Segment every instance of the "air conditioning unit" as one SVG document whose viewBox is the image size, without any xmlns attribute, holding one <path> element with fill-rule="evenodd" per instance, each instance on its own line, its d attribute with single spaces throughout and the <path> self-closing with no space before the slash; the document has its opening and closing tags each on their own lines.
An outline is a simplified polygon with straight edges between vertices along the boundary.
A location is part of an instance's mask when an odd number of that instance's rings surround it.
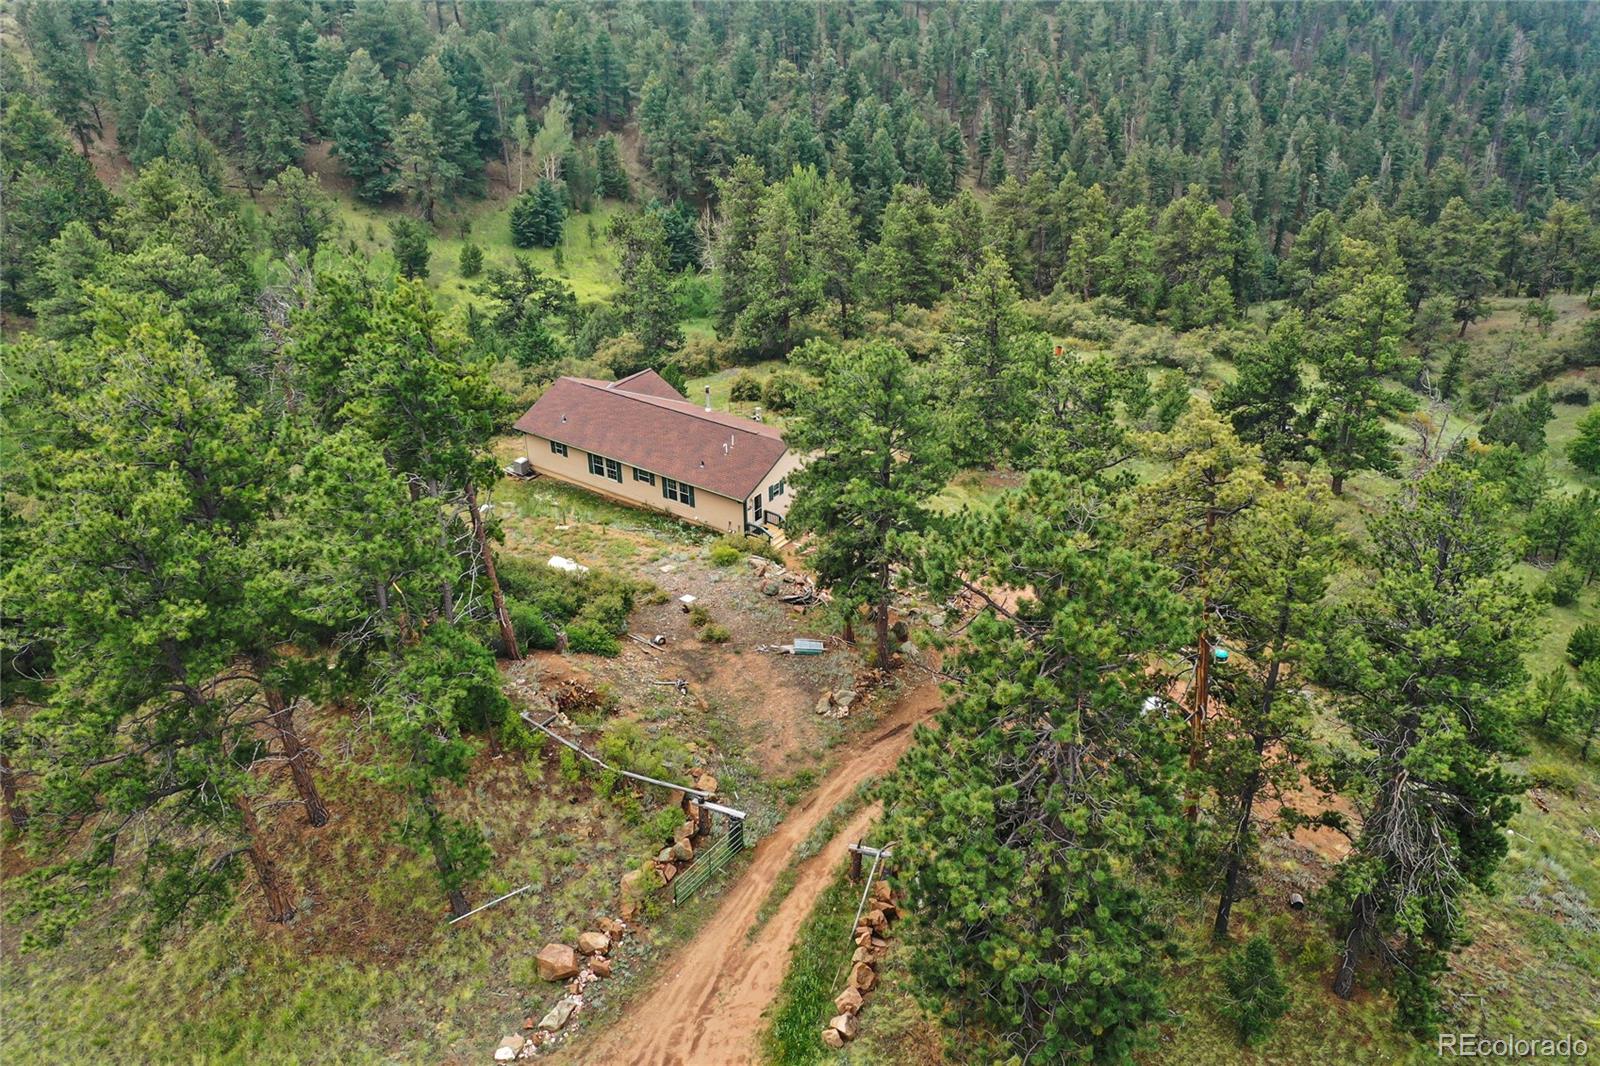
<svg viewBox="0 0 1600 1066">
<path fill-rule="evenodd" d="M 528 458 L 524 456 L 516 458 L 512 461 L 511 466 L 512 470 L 516 476 L 527 477 L 531 472 L 531 464 Z"/>
</svg>

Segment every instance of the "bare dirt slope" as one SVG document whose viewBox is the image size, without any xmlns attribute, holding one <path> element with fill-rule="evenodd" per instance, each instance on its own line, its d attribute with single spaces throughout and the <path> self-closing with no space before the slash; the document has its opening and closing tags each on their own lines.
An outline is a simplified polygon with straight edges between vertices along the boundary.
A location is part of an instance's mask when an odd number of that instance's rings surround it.
<svg viewBox="0 0 1600 1066">
<path fill-rule="evenodd" d="M 763 1012 L 772 1001 L 781 982 L 794 938 L 842 857 L 843 843 L 861 836 L 877 812 L 875 804 L 858 813 L 821 852 L 799 866 L 799 879 L 776 913 L 752 942 L 746 936 L 771 888 L 816 825 L 863 781 L 884 775 L 908 747 L 914 726 L 941 705 L 937 685 L 928 682 L 907 692 L 883 721 L 773 833 L 758 843 L 752 863 L 723 897 L 719 912 L 665 964 L 655 985 L 628 1008 L 622 1021 L 593 1043 L 574 1045 L 573 1062 L 651 1066 L 717 1066 L 755 1062 Z"/>
</svg>

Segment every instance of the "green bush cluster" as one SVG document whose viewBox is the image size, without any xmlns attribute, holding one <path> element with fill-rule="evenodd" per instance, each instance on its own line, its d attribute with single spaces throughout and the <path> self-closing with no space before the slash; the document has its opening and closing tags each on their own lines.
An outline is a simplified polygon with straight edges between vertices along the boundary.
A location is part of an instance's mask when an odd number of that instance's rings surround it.
<svg viewBox="0 0 1600 1066">
<path fill-rule="evenodd" d="M 1274 951 L 1266 937 L 1257 935 L 1226 957 L 1222 965 L 1223 993 L 1219 1006 L 1222 1014 L 1234 1024 L 1241 1043 L 1247 1046 L 1256 1044 L 1268 1037 L 1289 1006 L 1289 992 L 1281 976 Z"/>
<path fill-rule="evenodd" d="M 727 567 L 737 564 L 742 557 L 742 553 L 736 548 L 729 544 L 719 541 L 711 546 L 709 553 L 710 562 L 719 567 Z"/>
<path fill-rule="evenodd" d="M 762 398 L 762 385 L 760 379 L 752 372 L 745 370 L 736 375 L 730 384 L 730 398 L 735 402 L 760 402 Z"/>
<path fill-rule="evenodd" d="M 596 571 L 574 575 L 526 560 L 506 558 L 501 562 L 500 577 L 518 637 L 527 647 L 548 648 L 556 646 L 556 627 L 564 627 L 571 651 L 612 656 L 621 652 L 617 637 L 624 632 L 637 595 L 649 586 L 615 575 Z"/>
<path fill-rule="evenodd" d="M 1584 575 L 1569 562 L 1563 561 L 1552 567 L 1538 593 L 1541 598 L 1556 606 L 1568 607 L 1575 603 L 1584 585 Z"/>
<path fill-rule="evenodd" d="M 578 619 L 569 624 L 566 630 L 569 650 L 576 652 L 614 657 L 620 653 L 620 643 L 615 635 L 608 632 L 598 624 L 590 620 Z"/>
<path fill-rule="evenodd" d="M 1600 624 L 1586 623 L 1576 627 L 1567 642 L 1567 659 L 1576 667 L 1581 667 L 1584 663 L 1600 657 Z"/>
<path fill-rule="evenodd" d="M 770 411 L 785 412 L 794 410 L 805 393 L 811 386 L 807 379 L 796 371 L 788 369 L 780 369 L 771 374 L 763 385 L 761 391 L 761 401 Z"/>
</svg>

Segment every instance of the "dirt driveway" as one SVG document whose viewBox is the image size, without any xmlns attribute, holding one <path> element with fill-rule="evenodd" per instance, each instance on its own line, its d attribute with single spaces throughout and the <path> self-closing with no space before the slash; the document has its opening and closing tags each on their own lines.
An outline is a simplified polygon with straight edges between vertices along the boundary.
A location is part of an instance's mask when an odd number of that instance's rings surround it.
<svg viewBox="0 0 1600 1066">
<path fill-rule="evenodd" d="M 880 777 L 893 767 L 910 743 L 914 726 L 929 717 L 942 704 L 937 685 L 929 682 L 907 691 L 883 720 L 800 806 L 756 846 L 753 862 L 723 896 L 718 913 L 663 966 L 654 985 L 626 1008 L 623 1018 L 596 1041 L 574 1044 L 562 1061 L 649 1066 L 717 1066 L 756 1062 L 763 1014 L 779 988 L 796 934 L 843 857 L 843 843 L 861 836 L 878 812 L 875 804 L 856 815 L 821 852 L 800 865 L 798 882 L 753 942 L 746 938 L 769 891 L 817 824 L 864 781 Z"/>
</svg>

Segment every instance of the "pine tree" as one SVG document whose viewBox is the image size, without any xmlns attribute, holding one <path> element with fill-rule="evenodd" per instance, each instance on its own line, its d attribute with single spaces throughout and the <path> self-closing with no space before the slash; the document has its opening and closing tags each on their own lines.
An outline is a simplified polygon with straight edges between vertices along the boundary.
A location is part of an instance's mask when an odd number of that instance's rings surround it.
<svg viewBox="0 0 1600 1066">
<path fill-rule="evenodd" d="M 718 181 L 718 210 L 712 261 L 722 280 L 718 324 L 719 332 L 727 333 L 748 304 L 754 283 L 751 264 L 759 231 L 761 205 L 766 192 L 762 171 L 753 159 L 742 156 L 734 165 L 727 178 Z"/>
<path fill-rule="evenodd" d="M 557 246 L 563 241 L 566 212 L 565 196 L 559 183 L 542 177 L 534 189 L 524 193 L 513 206 L 510 221 L 513 243 L 522 248 Z"/>
<path fill-rule="evenodd" d="M 1048 340 L 1033 329 L 1018 307 L 1019 296 L 1006 261 L 990 249 L 975 273 L 962 281 L 951 295 L 947 313 L 949 327 L 937 368 L 942 419 L 958 466 L 998 466 L 1011 452 L 1013 443 L 1028 434 L 1035 414 L 1030 405 L 1030 387 L 1042 365 Z"/>
<path fill-rule="evenodd" d="M 1193 768 L 1205 764 L 1208 747 L 1206 729 L 1214 648 L 1224 644 L 1235 623 L 1239 603 L 1246 591 L 1240 577 L 1249 555 L 1248 533 L 1251 515 L 1268 493 L 1258 449 L 1240 442 L 1229 425 L 1203 399 L 1195 399 L 1168 433 L 1147 435 L 1143 441 L 1147 455 L 1165 471 L 1136 488 L 1126 522 L 1136 541 L 1176 572 L 1175 588 L 1197 607 L 1198 626 L 1193 639 L 1195 663 L 1190 703 L 1190 763 Z"/>
<path fill-rule="evenodd" d="M 748 302 L 736 321 L 736 335 L 753 350 L 765 356 L 787 356 L 797 341 L 797 325 L 821 300 L 821 280 L 810 262 L 809 250 L 800 233 L 789 197 L 783 185 L 770 186 L 762 206 L 760 225 L 750 262 L 752 284 Z"/>
<path fill-rule="evenodd" d="M 42 101 L 78 140 L 84 156 L 89 155 L 89 135 L 100 131 L 101 123 L 95 89 L 84 40 L 72 23 L 72 6 L 64 4 L 44 2 L 28 4 L 23 12 L 23 24 L 42 87 Z M 15 86 L 8 85 L 8 91 L 14 91 Z"/>
<path fill-rule="evenodd" d="M 883 216 L 880 239 L 868 256 L 868 278 L 877 304 L 895 318 L 900 308 L 909 305 L 931 307 L 941 291 L 942 277 L 938 255 L 940 240 L 937 212 L 926 189 L 900 184 L 895 189 Z"/>
<path fill-rule="evenodd" d="M 462 193 L 476 194 L 481 188 L 483 175 L 482 158 L 478 145 L 477 125 L 437 55 L 430 55 L 419 64 L 406 80 L 406 89 L 412 104 L 412 113 L 425 118 L 437 145 L 435 152 L 440 161 L 437 171 L 441 178 L 440 199 L 451 199 Z M 406 127 L 404 122 L 396 139 L 396 150 L 403 174 L 407 166 L 407 152 L 403 145 Z"/>
<path fill-rule="evenodd" d="M 1228 937 L 1233 904 L 1258 849 L 1259 796 L 1293 794 L 1301 788 L 1310 741 L 1310 706 L 1303 691 L 1286 683 L 1285 669 L 1300 668 L 1320 635 L 1325 587 L 1343 560 L 1341 542 L 1325 500 L 1312 490 L 1299 487 L 1265 497 L 1258 511 L 1247 518 L 1238 557 L 1240 595 L 1228 630 L 1243 654 L 1219 668 L 1218 686 L 1230 710 L 1217 718 L 1210 748 L 1206 775 L 1216 799 L 1215 819 L 1221 882 L 1212 938 L 1219 941 Z M 1272 817 L 1288 823 L 1307 815 L 1283 801 Z"/>
<path fill-rule="evenodd" d="M 1370 527 L 1372 572 L 1338 611 L 1338 632 L 1327 643 L 1323 677 L 1338 695 L 1340 714 L 1363 746 L 1361 778 L 1373 785 L 1360 802 L 1362 830 L 1354 851 L 1341 865 L 1334 883 L 1342 957 L 1333 991 L 1348 998 L 1363 960 L 1373 953 L 1401 968 L 1396 1005 L 1403 1028 L 1423 1034 L 1437 1026 L 1435 979 L 1460 935 L 1460 901 L 1472 887 L 1485 885 L 1507 848 L 1504 830 L 1521 786 L 1502 764 L 1518 744 L 1506 697 L 1526 679 L 1522 657 L 1533 635 L 1534 606 L 1514 574 L 1502 503 L 1494 491 L 1455 463 L 1430 471 Z"/>
<path fill-rule="evenodd" d="M 1162 929 L 1152 912 L 1151 890 L 1160 883 L 1179 839 L 1177 723 L 1143 709 L 1163 681 L 1146 671 L 1151 658 L 1183 641 L 1193 622 L 1170 590 L 1171 576 L 1143 555 L 1118 544 L 1114 531 L 1095 519 L 1107 502 L 1054 473 L 1037 472 L 990 508 L 968 510 L 923 546 L 921 566 L 936 600 L 964 587 L 983 604 L 949 670 L 962 678 L 953 700 L 915 739 L 885 791 L 898 872 L 909 903 L 908 949 L 911 972 L 923 989 L 948 1004 L 947 1016 L 969 1018 L 1010 1036 L 1018 1062 L 1122 1061 L 1161 1012 Z"/>
<path fill-rule="evenodd" d="M 1432 232 L 1432 265 L 1435 287 L 1450 296 L 1454 303 L 1452 317 L 1460 323 L 1460 335 L 1464 336 L 1468 325 L 1488 313 L 1484 297 L 1493 280 L 1491 260 L 1484 225 L 1458 196 L 1446 204 Z"/>
<path fill-rule="evenodd" d="M 381 199 L 389 190 L 395 162 L 392 144 L 392 118 L 389 103 L 390 86 L 379 67 L 365 51 L 358 48 L 351 54 L 343 72 L 330 86 L 322 106 L 322 117 L 332 142 L 332 154 L 340 160 L 361 198 L 370 201 Z"/>
<path fill-rule="evenodd" d="M 860 284 L 859 271 L 862 255 L 857 222 L 851 201 L 849 186 L 836 179 L 830 179 L 822 209 L 813 224 L 809 239 L 812 264 L 819 277 L 823 299 L 835 306 L 834 327 L 842 337 L 850 337 L 855 333 Z"/>
<path fill-rule="evenodd" d="M 819 537 L 814 563 L 820 581 L 851 614 L 862 604 L 870 606 L 876 623 L 877 665 L 887 668 L 892 660 L 888 612 L 894 593 L 894 570 L 903 559 L 902 535 L 920 530 L 929 519 L 925 501 L 944 486 L 950 467 L 935 427 L 926 377 L 913 368 L 904 350 L 874 340 L 846 353 L 831 349 L 816 351 L 811 361 L 821 381 L 804 396 L 785 437 L 791 448 L 812 454 L 806 466 L 792 476 L 796 499 L 786 518 L 786 528 Z"/>
<path fill-rule="evenodd" d="M 615 137 L 607 135 L 595 141 L 596 161 L 598 172 L 598 187 L 602 196 L 625 201 L 631 199 L 631 185 L 626 171 L 620 158 Z"/>
<path fill-rule="evenodd" d="M 36 916 L 30 938 L 53 943 L 92 911 L 123 868 L 135 869 L 142 937 L 152 948 L 179 922 L 219 917 L 248 856 L 265 895 L 269 920 L 284 922 L 294 914 L 293 897 L 259 834 L 253 802 L 260 786 L 250 768 L 266 751 L 255 727 L 254 687 L 232 683 L 230 667 L 259 640 L 261 619 L 247 594 L 262 563 L 253 546 L 268 512 L 274 448 L 256 413 L 239 405 L 230 382 L 216 374 L 199 345 L 173 319 L 154 317 L 126 300 L 116 313 L 129 323 L 126 335 L 109 342 L 117 354 L 104 383 L 69 406 L 83 448 L 42 453 L 53 501 L 29 528 L 29 559 L 10 576 L 60 656 L 49 705 L 30 718 L 28 729 L 51 752 L 33 796 L 30 829 L 54 857 L 27 877 L 12 912 Z M 123 839 L 122 829 L 136 819 L 144 828 L 139 842 Z"/>
<path fill-rule="evenodd" d="M 267 211 L 267 226 L 269 239 L 280 256 L 298 251 L 309 263 L 327 233 L 336 225 L 337 217 L 333 201 L 322 189 L 319 179 L 296 168 L 289 168 L 267 182 L 263 190 L 271 203 Z"/>
<path fill-rule="evenodd" d="M 420 113 L 411 113 L 400 125 L 393 145 L 395 170 L 390 180 L 390 187 L 417 208 L 428 223 L 433 223 L 438 203 L 452 195 L 460 176 L 454 164 L 443 155 L 440 139 L 428 119 Z"/>
<path fill-rule="evenodd" d="M 1335 298 L 1327 310 L 1326 321 L 1318 325 L 1319 342 L 1312 349 L 1321 380 L 1313 392 L 1311 408 L 1316 417 L 1311 440 L 1320 459 L 1328 465 L 1334 495 L 1341 495 L 1346 477 L 1365 468 L 1393 475 L 1398 465 L 1395 442 L 1384 421 L 1414 405 L 1409 394 L 1384 381 L 1405 366 L 1400 345 L 1408 320 L 1403 282 L 1389 274 L 1366 276 L 1349 291 Z"/>
<path fill-rule="evenodd" d="M 659 365 L 664 354 L 682 347 L 681 314 L 672 287 L 672 275 L 667 266 L 671 255 L 662 213 L 646 211 L 633 216 L 619 214 L 612 222 L 609 235 L 618 248 L 619 274 L 629 280 L 620 301 L 623 323 L 643 347 L 647 365 Z"/>
<path fill-rule="evenodd" d="M 429 263 L 431 256 L 427 227 L 413 219 L 400 218 L 392 221 L 389 226 L 393 252 L 403 277 L 410 279 L 426 279 L 429 273 Z"/>
<path fill-rule="evenodd" d="M 388 757 L 378 766 L 377 778 L 407 798 L 407 812 L 400 824 L 400 839 L 431 854 L 440 885 L 448 898 L 453 916 L 460 917 L 471 911 L 465 887 L 488 870 L 493 857 L 481 830 L 441 811 L 437 791 L 441 784 L 463 785 L 477 748 L 462 735 L 471 729 L 504 722 L 511 713 L 491 653 L 474 639 L 447 623 L 431 625 L 420 644 L 379 664 L 380 675 L 369 704 L 373 728 L 384 744 Z"/>
<path fill-rule="evenodd" d="M 1309 393 L 1302 376 L 1309 345 L 1304 318 L 1292 309 L 1274 324 L 1265 340 L 1244 348 L 1237 358 L 1237 377 L 1220 391 L 1216 408 L 1229 418 L 1241 440 L 1260 446 L 1268 477 L 1281 481 L 1285 463 L 1305 461 L 1309 448 L 1307 419 L 1300 408 Z"/>
<path fill-rule="evenodd" d="M 263 27 L 248 34 L 237 57 L 229 55 L 229 92 L 237 108 L 236 116 L 243 169 L 253 182 L 261 182 L 300 160 L 307 123 L 300 90 L 300 71 L 286 43 Z"/>
</svg>

